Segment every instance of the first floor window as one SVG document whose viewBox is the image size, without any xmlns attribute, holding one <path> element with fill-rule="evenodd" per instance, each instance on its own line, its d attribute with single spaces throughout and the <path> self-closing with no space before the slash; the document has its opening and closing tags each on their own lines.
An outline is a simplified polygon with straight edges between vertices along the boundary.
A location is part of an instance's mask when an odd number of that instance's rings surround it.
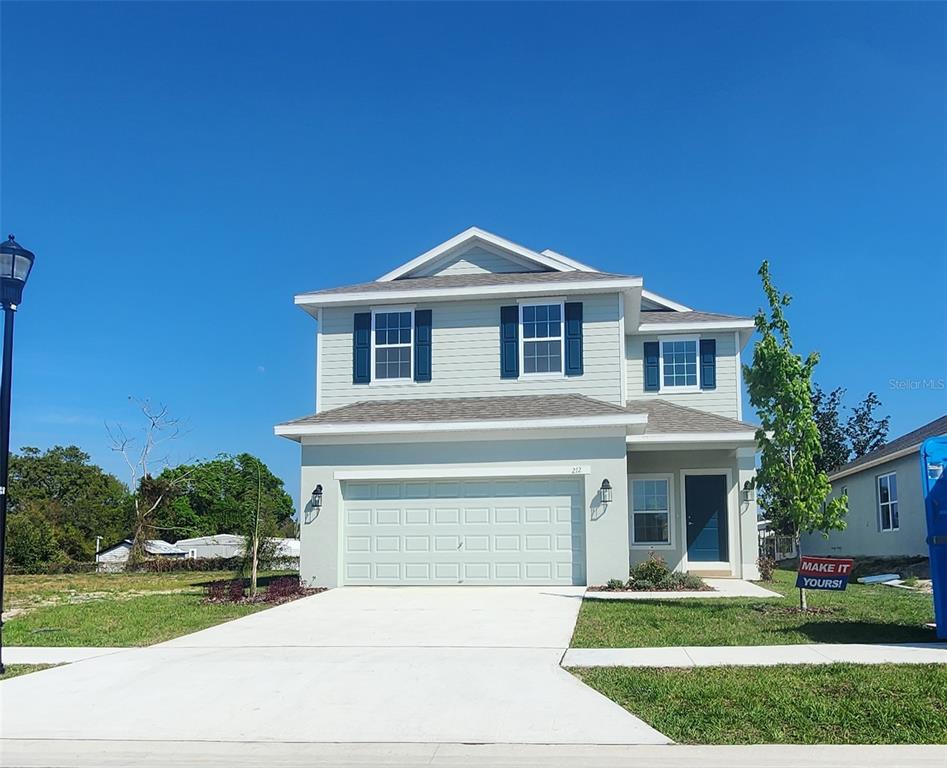
<svg viewBox="0 0 947 768">
<path fill-rule="evenodd" d="M 882 531 L 899 530 L 898 501 L 896 473 L 890 473 L 877 477 L 880 525 Z"/>
<path fill-rule="evenodd" d="M 684 387 L 697 387 L 698 383 L 697 361 L 698 353 L 698 343 L 696 339 L 683 339 L 679 340 L 667 340 L 661 342 L 663 387 L 667 388 Z"/>
<path fill-rule="evenodd" d="M 560 373 L 562 369 L 562 304 L 521 305 L 521 319 L 523 346 L 523 374 L 544 373 Z"/>
<path fill-rule="evenodd" d="M 413 316 L 412 311 L 393 311 L 389 312 L 376 312 L 373 316 L 374 321 L 375 379 L 410 379 L 411 375 Z"/>
<path fill-rule="evenodd" d="M 670 516 L 669 495 L 669 480 L 662 478 L 654 479 L 632 479 L 632 543 L 637 544 L 668 544 L 670 540 L 669 520 Z"/>
</svg>

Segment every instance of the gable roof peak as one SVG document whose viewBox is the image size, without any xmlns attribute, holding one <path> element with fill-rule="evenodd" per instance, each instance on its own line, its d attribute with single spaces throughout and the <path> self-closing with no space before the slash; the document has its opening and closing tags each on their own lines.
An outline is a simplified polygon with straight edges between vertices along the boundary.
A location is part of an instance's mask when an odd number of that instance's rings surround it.
<svg viewBox="0 0 947 768">
<path fill-rule="evenodd" d="M 473 225 L 460 233 L 378 278 L 378 282 L 388 282 L 407 276 L 428 264 L 471 246 L 482 243 L 509 254 L 514 258 L 530 262 L 552 271 L 565 272 L 578 270 L 596 272 L 597 270 L 549 250 L 538 252 Z"/>
</svg>

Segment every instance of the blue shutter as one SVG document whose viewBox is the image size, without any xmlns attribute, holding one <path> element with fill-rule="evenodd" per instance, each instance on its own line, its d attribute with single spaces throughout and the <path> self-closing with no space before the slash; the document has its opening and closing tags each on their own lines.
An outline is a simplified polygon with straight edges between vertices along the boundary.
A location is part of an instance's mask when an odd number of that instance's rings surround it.
<svg viewBox="0 0 947 768">
<path fill-rule="evenodd" d="M 500 326 L 501 378 L 519 378 L 519 345 L 518 341 L 519 323 L 519 306 L 502 306 L 500 310 Z"/>
<path fill-rule="evenodd" d="M 432 378 L 432 309 L 415 310 L 414 317 L 414 381 L 419 382 L 429 382 Z"/>
<path fill-rule="evenodd" d="M 701 339 L 699 343 L 700 363 L 700 389 L 711 390 L 716 388 L 716 344 L 715 339 Z"/>
<path fill-rule="evenodd" d="M 580 301 L 573 303 L 565 303 L 564 308 L 565 330 L 565 362 L 564 371 L 566 376 L 583 375 L 583 305 Z"/>
<path fill-rule="evenodd" d="M 371 335 L 372 317 L 370 312 L 364 313 L 355 313 L 353 328 L 353 384 L 366 384 L 371 382 Z"/>
<path fill-rule="evenodd" d="M 644 342 L 643 346 L 644 360 L 644 391 L 660 391 L 660 367 L 659 342 Z"/>
</svg>

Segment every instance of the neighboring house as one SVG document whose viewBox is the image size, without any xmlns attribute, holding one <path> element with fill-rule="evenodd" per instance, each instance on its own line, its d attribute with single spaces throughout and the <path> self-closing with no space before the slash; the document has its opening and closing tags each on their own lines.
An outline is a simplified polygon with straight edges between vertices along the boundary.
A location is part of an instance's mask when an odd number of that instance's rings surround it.
<svg viewBox="0 0 947 768">
<path fill-rule="evenodd" d="M 900 556 L 928 556 L 926 513 L 921 484 L 923 478 L 918 450 L 926 438 L 947 435 L 947 416 L 943 416 L 843 466 L 830 475 L 833 498 L 845 494 L 848 498 L 847 526 L 843 531 L 832 531 L 827 538 L 819 534 L 804 536 L 801 542 L 802 554 L 823 555 L 895 557 Z"/>
<path fill-rule="evenodd" d="M 487 584 L 601 584 L 612 578 L 627 578 L 630 564 L 656 553 L 676 569 L 746 578 L 757 578 L 757 508 L 753 491 L 741 491 L 754 480 L 755 426 L 743 421 L 740 354 L 754 330 L 751 318 L 697 311 L 644 289 L 642 277 L 604 273 L 549 250 L 534 251 L 473 227 L 371 282 L 296 295 L 294 302 L 316 320 L 316 414 L 278 425 L 275 433 L 302 443 L 301 577 L 312 585 Z"/>
<path fill-rule="evenodd" d="M 186 552 L 188 557 L 197 559 L 210 558 L 229 558 L 242 556 L 245 550 L 246 538 L 242 536 L 233 534 L 218 534 L 214 535 L 178 540 L 174 546 Z M 289 561 L 300 558 L 300 544 L 299 539 L 284 538 L 275 538 L 270 540 L 275 544 L 275 556 L 278 561 Z"/>
<path fill-rule="evenodd" d="M 205 536 L 179 540 L 175 542 L 175 546 L 185 551 L 188 557 L 200 559 L 209 558 L 229 558 L 243 555 L 245 543 L 245 537 L 233 534 L 219 534 L 215 535 Z"/>
<path fill-rule="evenodd" d="M 95 558 L 97 571 L 102 572 L 120 571 L 124 568 L 129 556 L 133 542 L 131 538 L 123 541 L 99 551 Z M 146 540 L 144 547 L 145 551 L 149 556 L 176 559 L 182 559 L 188 556 L 186 551 L 162 540 Z"/>
</svg>

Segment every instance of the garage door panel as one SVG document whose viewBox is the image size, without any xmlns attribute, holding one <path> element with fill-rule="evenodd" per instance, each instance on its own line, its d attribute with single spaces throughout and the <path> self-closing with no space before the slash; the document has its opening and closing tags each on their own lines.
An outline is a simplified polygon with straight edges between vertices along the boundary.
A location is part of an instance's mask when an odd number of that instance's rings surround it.
<svg viewBox="0 0 947 768">
<path fill-rule="evenodd" d="M 489 480 L 415 481 L 396 483 L 345 482 L 344 487 L 343 575 L 346 584 L 585 584 L 584 550 L 583 479 L 569 477 Z M 422 506 L 410 500 L 428 488 L 436 504 Z"/>
</svg>

